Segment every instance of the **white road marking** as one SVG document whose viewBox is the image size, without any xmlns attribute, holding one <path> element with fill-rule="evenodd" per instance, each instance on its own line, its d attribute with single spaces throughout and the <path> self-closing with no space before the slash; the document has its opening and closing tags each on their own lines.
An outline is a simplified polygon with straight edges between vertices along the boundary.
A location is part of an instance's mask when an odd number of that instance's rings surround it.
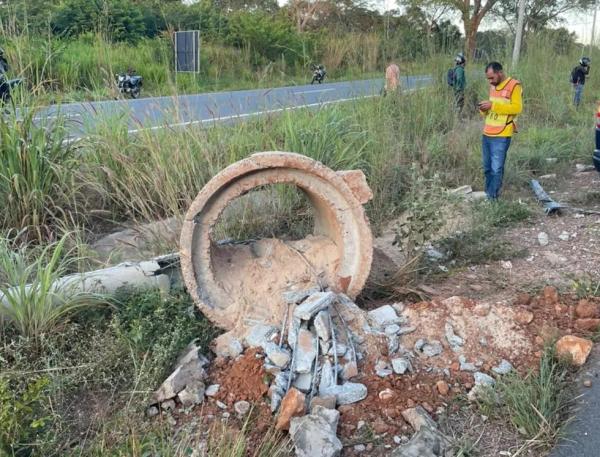
<svg viewBox="0 0 600 457">
<path fill-rule="evenodd" d="M 295 91 L 290 91 L 293 95 L 299 94 L 316 93 L 332 91 L 336 91 L 335 90 L 334 88 L 329 88 L 327 89 L 313 90 Z"/>
</svg>

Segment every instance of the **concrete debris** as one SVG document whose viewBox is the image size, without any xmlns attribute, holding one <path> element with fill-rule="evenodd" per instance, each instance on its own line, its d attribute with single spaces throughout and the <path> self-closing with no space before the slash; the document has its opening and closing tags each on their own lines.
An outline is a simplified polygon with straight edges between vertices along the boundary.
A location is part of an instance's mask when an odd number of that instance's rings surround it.
<svg viewBox="0 0 600 457">
<path fill-rule="evenodd" d="M 450 457 L 451 453 L 451 441 L 444 435 L 439 430 L 435 422 L 420 405 L 415 408 L 411 408 L 402 412 L 403 417 L 417 433 L 405 444 L 399 447 L 390 454 L 393 457 Z"/>
<path fill-rule="evenodd" d="M 330 319 L 330 315 L 328 311 L 324 310 L 318 313 L 314 319 L 314 323 L 315 331 L 318 337 L 323 341 L 329 341 L 331 337 L 331 330 L 329 322 Z"/>
<path fill-rule="evenodd" d="M 303 302 L 306 298 L 320 291 L 318 287 L 313 287 L 313 288 L 297 291 L 290 291 L 283 293 L 283 298 L 286 303 L 293 305 Z"/>
<path fill-rule="evenodd" d="M 328 308 L 335 301 L 336 297 L 335 293 L 331 292 L 317 292 L 309 297 L 294 310 L 294 316 L 302 320 L 307 321 L 311 320 L 318 312 Z"/>
<path fill-rule="evenodd" d="M 557 237 L 561 240 L 564 241 L 568 241 L 570 238 L 570 234 L 568 232 L 564 231 Z"/>
<path fill-rule="evenodd" d="M 455 352 L 460 351 L 465 341 L 459 336 L 455 334 L 452 325 L 448 322 L 446 322 L 445 327 L 445 336 L 447 341 L 451 348 Z"/>
<path fill-rule="evenodd" d="M 174 398 L 189 385 L 194 385 L 203 381 L 206 376 L 206 371 L 203 369 L 207 362 L 206 358 L 198 353 L 199 349 L 193 342 L 182 354 L 178 359 L 178 363 L 172 374 L 168 377 L 154 394 L 153 396 L 155 403 L 162 403 L 170 399 Z"/>
<path fill-rule="evenodd" d="M 465 356 L 461 355 L 459 357 L 460 370 L 463 371 L 469 371 L 473 372 L 477 371 L 475 364 L 468 362 L 467 361 Z"/>
<path fill-rule="evenodd" d="M 311 399 L 310 404 L 310 410 L 312 414 L 314 412 L 314 408 L 318 406 L 330 409 L 335 409 L 336 405 L 336 400 L 335 396 L 316 396 Z"/>
<path fill-rule="evenodd" d="M 343 367 L 341 374 L 342 379 L 344 380 L 348 380 L 358 375 L 359 374 L 358 370 L 357 363 L 353 361 L 346 363 Z"/>
<path fill-rule="evenodd" d="M 175 409 L 176 405 L 175 401 L 171 399 L 160 403 L 160 406 L 163 411 L 171 411 Z"/>
<path fill-rule="evenodd" d="M 442 345 L 439 341 L 435 340 L 430 341 L 432 342 L 427 342 L 422 346 L 421 351 L 425 356 L 430 357 L 434 357 L 440 355 L 443 351 L 443 347 Z"/>
<path fill-rule="evenodd" d="M 213 340 L 213 351 L 216 355 L 220 357 L 231 358 L 235 358 L 241 354 L 244 349 L 242 343 L 234 336 L 229 332 L 227 332 L 219 336 Z"/>
<path fill-rule="evenodd" d="M 537 236 L 538 242 L 540 245 L 541 246 L 547 246 L 549 243 L 549 238 L 546 232 L 539 232 Z"/>
<path fill-rule="evenodd" d="M 259 347 L 264 350 L 267 344 L 272 341 L 272 337 L 278 332 L 278 328 L 272 325 L 258 324 L 250 328 L 246 335 L 244 340 L 247 347 Z"/>
<path fill-rule="evenodd" d="M 403 358 L 396 358 L 391 360 L 392 366 L 394 373 L 401 375 L 404 374 L 409 371 L 412 371 L 412 365 L 409 359 L 407 358 L 401 357 Z"/>
<path fill-rule="evenodd" d="M 323 392 L 327 388 L 332 386 L 336 384 L 336 383 L 333 371 L 333 367 L 330 361 L 327 359 L 322 365 L 321 370 L 321 374 L 319 386 L 319 392 Z"/>
<path fill-rule="evenodd" d="M 411 333 L 415 331 L 416 329 L 416 327 L 411 326 L 407 326 L 405 327 L 401 327 L 398 333 L 399 336 L 402 335 Z"/>
<path fill-rule="evenodd" d="M 495 385 L 496 380 L 490 376 L 484 373 L 480 372 L 476 372 L 475 374 L 474 372 L 474 377 L 475 385 L 482 385 L 491 386 Z"/>
<path fill-rule="evenodd" d="M 400 330 L 400 326 L 396 324 L 391 324 L 393 325 L 386 326 L 384 330 L 384 333 L 389 336 L 397 335 L 398 334 Z"/>
<path fill-rule="evenodd" d="M 313 363 L 317 355 L 317 343 L 316 338 L 309 330 L 301 328 L 298 334 L 297 346 L 295 352 L 295 358 L 293 368 L 294 371 L 298 373 L 310 373 L 312 368 Z"/>
<path fill-rule="evenodd" d="M 590 165 L 580 164 L 579 163 L 575 165 L 576 171 L 577 172 L 581 173 L 595 170 L 595 169 L 594 165 Z"/>
<path fill-rule="evenodd" d="M 374 327 L 381 329 L 383 329 L 387 326 L 395 324 L 402 323 L 403 319 L 398 317 L 394 308 L 390 305 L 385 305 L 368 312 L 368 317 Z"/>
<path fill-rule="evenodd" d="M 220 388 L 220 385 L 218 384 L 214 384 L 208 386 L 205 391 L 205 395 L 208 397 L 212 397 L 216 395 L 218 392 Z"/>
<path fill-rule="evenodd" d="M 303 392 L 303 393 L 307 393 L 311 390 L 313 377 L 312 373 L 300 373 L 294 378 L 292 385 L 297 389 Z"/>
<path fill-rule="evenodd" d="M 375 363 L 374 369 L 376 374 L 376 375 L 382 378 L 386 377 L 392 374 L 393 372 L 388 363 L 384 361 L 380 360 Z"/>
<path fill-rule="evenodd" d="M 344 357 L 348 350 L 347 346 L 341 343 L 336 343 L 336 348 L 335 354 L 339 357 Z M 332 346 L 327 352 L 328 355 L 333 356 L 334 354 L 334 350 Z"/>
<path fill-rule="evenodd" d="M 280 348 L 277 344 L 272 342 L 268 342 L 265 346 L 265 353 L 272 364 L 280 368 L 285 368 L 289 363 L 291 358 L 291 354 L 288 350 L 284 348 Z"/>
<path fill-rule="evenodd" d="M 513 368 L 512 364 L 508 361 L 504 359 L 502 359 L 499 365 L 495 367 L 492 368 L 492 371 L 497 374 L 502 375 L 503 375 L 507 374 L 511 372 Z"/>
<path fill-rule="evenodd" d="M 198 405 L 204 401 L 205 389 L 205 385 L 202 381 L 198 381 L 187 385 L 178 395 L 179 400 L 184 407 L 188 407 Z"/>
<path fill-rule="evenodd" d="M 278 430 L 285 430 L 289 429 L 292 417 L 304 416 L 306 408 L 305 401 L 305 395 L 298 390 L 292 387 L 290 389 L 282 400 L 279 414 L 275 428 Z"/>
<path fill-rule="evenodd" d="M 314 413 L 306 416 L 292 419 L 290 427 L 290 434 L 296 453 L 296 457 L 336 457 L 340 455 L 343 448 L 341 441 L 336 437 L 337 424 L 339 417 L 339 412 L 317 406 Z"/>
<path fill-rule="evenodd" d="M 400 339 L 398 335 L 392 335 L 387 337 L 388 345 L 388 354 L 394 354 L 399 351 L 400 345 Z"/>
<path fill-rule="evenodd" d="M 367 388 L 364 384 L 349 382 L 347 382 L 341 385 L 334 385 L 327 387 L 322 390 L 319 390 L 319 395 L 324 396 L 335 396 L 338 405 L 345 405 L 355 403 L 366 398 L 367 394 Z"/>
<path fill-rule="evenodd" d="M 158 415 L 160 411 L 157 406 L 150 406 L 146 411 L 147 418 L 148 417 L 154 417 Z"/>
</svg>

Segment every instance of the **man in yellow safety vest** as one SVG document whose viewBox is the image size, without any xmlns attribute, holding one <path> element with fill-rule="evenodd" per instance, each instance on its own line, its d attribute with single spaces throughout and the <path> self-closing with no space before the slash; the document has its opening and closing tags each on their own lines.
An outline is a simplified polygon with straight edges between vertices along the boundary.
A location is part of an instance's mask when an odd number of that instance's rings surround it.
<svg viewBox="0 0 600 457">
<path fill-rule="evenodd" d="M 515 117 L 522 112 L 522 88 L 520 82 L 505 75 L 501 64 L 497 62 L 492 62 L 487 65 L 485 70 L 486 78 L 490 84 L 489 100 L 483 101 L 479 103 L 480 112 L 485 116 L 485 121 L 482 140 L 482 160 L 485 179 L 485 191 L 488 199 L 494 200 L 499 197 L 502 185 L 505 161 L 513 133 L 516 133 Z"/>
</svg>

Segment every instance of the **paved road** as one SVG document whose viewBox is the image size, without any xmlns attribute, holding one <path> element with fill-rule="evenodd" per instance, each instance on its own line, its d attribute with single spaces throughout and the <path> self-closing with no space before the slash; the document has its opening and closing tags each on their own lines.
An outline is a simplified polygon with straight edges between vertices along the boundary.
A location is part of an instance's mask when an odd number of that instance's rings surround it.
<svg viewBox="0 0 600 457">
<path fill-rule="evenodd" d="M 600 457 L 600 345 L 595 345 L 587 363 L 576 378 L 576 384 L 579 388 L 571 413 L 573 418 L 571 423 L 567 426 L 565 431 L 566 435 L 548 457 Z M 581 387 L 584 379 L 592 380 L 591 388 Z"/>
<path fill-rule="evenodd" d="M 266 89 L 221 92 L 173 97 L 159 97 L 130 100 L 105 101 L 67 104 L 46 107 L 38 112 L 35 119 L 39 122 L 55 119 L 59 116 L 66 118 L 69 131 L 69 138 L 73 140 L 87 135 L 101 119 L 121 117 L 126 123 L 131 134 L 142 130 L 240 120 L 245 118 L 297 108 L 312 107 L 378 95 L 383 85 L 382 79 L 356 81 L 327 83 L 316 85 L 296 86 Z M 431 76 L 402 77 L 402 88 L 407 89 L 415 89 L 431 83 Z"/>
</svg>

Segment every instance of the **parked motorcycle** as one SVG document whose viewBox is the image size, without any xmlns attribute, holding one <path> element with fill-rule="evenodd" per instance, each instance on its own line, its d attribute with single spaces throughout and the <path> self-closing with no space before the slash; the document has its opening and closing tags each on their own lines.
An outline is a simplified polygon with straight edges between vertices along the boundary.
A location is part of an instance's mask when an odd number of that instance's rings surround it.
<svg viewBox="0 0 600 457">
<path fill-rule="evenodd" d="M 135 75 L 135 70 L 130 69 L 125 73 L 120 74 L 116 75 L 117 83 L 119 91 L 124 94 L 129 94 L 132 98 L 137 99 L 140 95 L 143 82 L 143 78 L 139 75 Z"/>
<path fill-rule="evenodd" d="M 311 85 L 317 82 L 320 84 L 322 83 L 326 75 L 326 72 L 323 66 L 324 65 L 312 65 L 311 67 L 313 71 L 313 75 L 311 83 Z"/>
<path fill-rule="evenodd" d="M 11 94 L 16 88 L 22 84 L 23 80 L 21 79 L 12 79 L 8 80 L 1 75 L 0 76 L 0 105 L 4 105 L 9 103 L 11 99 Z"/>
</svg>

